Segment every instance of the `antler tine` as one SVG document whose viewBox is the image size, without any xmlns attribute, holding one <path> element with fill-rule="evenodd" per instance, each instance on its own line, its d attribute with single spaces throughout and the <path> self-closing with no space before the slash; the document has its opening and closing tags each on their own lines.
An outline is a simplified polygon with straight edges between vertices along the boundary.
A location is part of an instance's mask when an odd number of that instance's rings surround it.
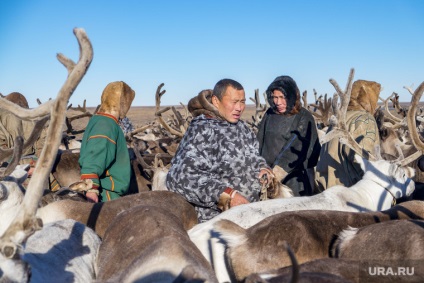
<svg viewBox="0 0 424 283">
<path fill-rule="evenodd" d="M 412 87 L 403 86 L 405 87 L 402 87 L 407 90 L 411 95 L 414 95 L 414 90 L 413 92 Z"/>
<path fill-rule="evenodd" d="M 338 104 L 338 97 L 339 97 L 337 93 L 335 93 L 333 94 L 332 103 L 332 108 L 333 112 L 337 117 L 339 109 Z"/>
<path fill-rule="evenodd" d="M 162 113 L 172 108 L 168 107 L 164 108 L 166 109 L 160 110 L 160 108 L 161 98 L 166 91 L 167 90 L 161 90 L 161 89 L 164 85 L 164 83 L 162 83 L 158 86 L 155 97 L 156 105 L 156 110 L 155 115 L 159 121 L 160 124 L 170 133 L 178 137 L 183 137 L 184 133 L 174 129 L 164 121 L 163 117 L 161 115 Z"/>
<path fill-rule="evenodd" d="M 72 104 L 69 105 L 67 109 L 69 110 L 69 109 L 82 112 L 85 113 L 87 113 L 88 112 L 86 108 L 86 99 L 84 99 L 82 108 L 78 103 L 78 107 L 72 107 Z"/>
<path fill-rule="evenodd" d="M 307 108 L 308 104 L 307 99 L 307 91 L 305 90 L 302 94 L 303 107 Z"/>
<path fill-rule="evenodd" d="M 144 171 L 148 171 L 151 172 L 152 168 L 152 166 L 147 164 L 144 159 L 140 153 L 139 141 L 134 141 L 133 144 L 134 152 L 136 156 L 137 160 L 137 161 L 142 167 Z"/>
<path fill-rule="evenodd" d="M 312 115 L 317 119 L 321 121 L 324 125 L 328 126 L 330 117 L 332 112 L 333 112 L 331 108 L 332 104 L 332 99 L 330 98 L 327 99 L 327 94 L 325 94 L 324 99 L 323 101 L 322 99 L 318 101 L 318 105 L 316 104 L 312 104 L 309 106 L 315 107 L 313 108 L 318 109 L 320 114 L 315 113 L 317 112 L 312 112 Z"/>
<path fill-rule="evenodd" d="M 70 59 L 66 57 L 66 56 L 61 53 L 58 53 L 57 55 L 57 59 L 67 68 L 68 72 L 68 77 L 71 74 L 75 67 L 75 63 Z"/>
<path fill-rule="evenodd" d="M 397 113 L 400 114 L 407 112 L 402 108 L 399 102 L 399 95 L 397 93 L 393 92 L 394 96 L 394 97 L 390 99 L 392 103 L 394 108 L 395 108 Z M 405 114 L 404 117 L 406 116 Z"/>
<path fill-rule="evenodd" d="M 261 104 L 260 102 L 259 89 L 255 89 L 255 96 L 254 101 L 251 97 L 250 99 L 255 103 L 256 108 L 256 112 L 262 112 L 266 110 L 266 106 Z"/>
<path fill-rule="evenodd" d="M 79 62 L 76 64 L 62 55 L 58 55 L 58 60 L 68 69 L 68 76 L 58 94 L 56 99 L 51 102 L 51 119 L 47 134 L 46 141 L 25 194 L 21 209 L 15 218 L 0 239 L 0 250 L 3 255 L 8 258 L 14 257 L 17 251 L 17 247 L 27 239 L 35 230 L 40 228 L 40 224 L 35 215 L 39 202 L 44 190 L 43 185 L 44 181 L 50 173 L 59 145 L 62 134 L 61 128 L 65 119 L 66 107 L 69 99 L 89 67 L 93 57 L 93 51 L 92 46 L 84 30 L 76 27 L 73 31 L 78 41 L 80 52 Z M 42 107 L 41 104 L 38 108 Z"/>
<path fill-rule="evenodd" d="M 155 96 L 156 112 L 158 112 L 160 108 L 161 98 L 166 91 L 166 90 L 161 91 L 161 89 L 164 85 L 164 83 L 161 83 L 157 88 L 156 94 Z"/>
<path fill-rule="evenodd" d="M 186 121 L 183 117 L 181 113 L 173 106 L 171 108 L 175 116 L 175 126 L 179 129 L 182 134 L 185 134 L 187 128 Z"/>
<path fill-rule="evenodd" d="M 185 119 L 189 118 L 189 112 L 187 106 L 186 108 L 186 104 L 185 106 L 181 101 L 180 104 L 183 108 L 184 110 L 184 115 Z"/>
<path fill-rule="evenodd" d="M 346 121 L 345 121 L 347 109 L 350 99 L 353 81 L 354 71 L 354 69 L 352 68 L 349 75 L 345 91 L 344 93 L 340 88 L 338 84 L 334 79 L 330 79 L 330 83 L 333 85 L 337 92 L 340 97 L 341 103 L 340 111 L 338 111 L 337 116 L 338 121 L 339 123 L 339 127 L 344 130 L 346 130 Z"/>
<path fill-rule="evenodd" d="M 255 115 L 253 116 L 252 117 L 253 122 L 248 124 L 250 125 L 257 128 L 259 123 L 261 119 L 261 114 L 267 110 L 266 105 L 262 105 L 260 102 L 260 100 L 259 89 L 255 89 L 255 97 L 254 99 L 250 97 L 250 100 L 255 103 Z"/>
<path fill-rule="evenodd" d="M 408 131 L 410 135 L 412 143 L 417 150 L 416 152 L 403 159 L 398 162 L 400 165 L 404 166 L 419 158 L 423 155 L 424 151 L 424 144 L 421 140 L 419 136 L 416 124 L 416 116 L 417 106 L 419 102 L 424 91 L 424 82 L 422 82 L 418 88 L 412 94 L 411 104 L 408 112 L 407 113 L 407 121 Z"/>
<path fill-rule="evenodd" d="M 410 108 L 407 114 L 407 123 L 409 132 L 411 136 L 411 139 L 414 145 L 417 149 L 418 150 L 422 152 L 424 151 L 424 144 L 421 140 L 419 136 L 416 123 L 416 119 L 417 105 L 418 105 L 422 95 L 424 91 L 424 81 L 415 91 L 413 94 L 411 102 Z"/>
<path fill-rule="evenodd" d="M 266 90 L 263 94 L 264 99 L 265 103 L 265 104 L 264 108 L 267 109 L 270 107 L 269 103 L 267 99 L 267 97 Z"/>
<path fill-rule="evenodd" d="M 389 100 L 397 93 L 393 92 L 388 98 L 384 100 L 379 97 L 383 102 L 384 103 L 385 111 L 389 116 L 389 119 L 393 120 L 396 123 L 402 123 L 403 121 L 403 120 L 393 115 L 390 111 L 388 105 Z"/>
<path fill-rule="evenodd" d="M 403 152 L 399 144 L 397 142 L 395 145 L 396 150 L 398 154 L 398 157 L 396 161 L 394 162 L 397 162 L 405 159 Z"/>
</svg>

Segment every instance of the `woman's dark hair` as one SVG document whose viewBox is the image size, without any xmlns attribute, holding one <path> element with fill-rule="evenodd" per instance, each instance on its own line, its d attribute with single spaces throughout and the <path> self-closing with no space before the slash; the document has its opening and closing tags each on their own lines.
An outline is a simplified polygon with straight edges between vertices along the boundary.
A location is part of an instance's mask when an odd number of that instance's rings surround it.
<svg viewBox="0 0 424 283">
<path fill-rule="evenodd" d="M 286 99 L 287 104 L 287 108 L 284 114 L 288 115 L 292 115 L 297 114 L 300 110 L 302 106 L 300 99 L 300 92 L 295 81 L 289 76 L 279 76 L 271 83 L 266 92 L 268 101 L 272 109 L 276 110 L 276 107 L 273 101 L 272 96 L 274 90 L 280 90 L 284 95 Z"/>
<path fill-rule="evenodd" d="M 244 89 L 242 85 L 238 82 L 234 80 L 230 79 L 222 79 L 216 83 L 215 87 L 214 87 L 212 95 L 217 97 L 221 102 L 222 98 L 222 97 L 228 87 L 229 85 L 237 90 L 242 90 Z"/>
</svg>

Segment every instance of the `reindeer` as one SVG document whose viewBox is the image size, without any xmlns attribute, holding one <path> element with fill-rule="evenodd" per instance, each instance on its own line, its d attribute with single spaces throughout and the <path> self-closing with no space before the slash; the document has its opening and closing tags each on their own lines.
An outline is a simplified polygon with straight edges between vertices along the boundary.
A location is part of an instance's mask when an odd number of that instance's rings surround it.
<svg viewBox="0 0 424 283">
<path fill-rule="evenodd" d="M 277 199 L 243 205 L 232 208 L 218 215 L 209 221 L 197 225 L 189 231 L 190 238 L 195 242 L 206 258 L 210 260 L 215 268 L 220 281 L 230 280 L 224 258 L 224 247 L 214 232 L 213 224 L 222 219 L 227 219 L 239 224 L 242 228 L 248 228 L 269 216 L 285 211 L 309 210 L 313 209 L 324 210 L 335 210 L 356 212 L 385 210 L 391 207 L 394 200 L 403 196 L 408 196 L 414 191 L 414 183 L 411 179 L 413 175 L 413 170 L 382 160 L 377 160 L 373 156 L 369 161 L 357 154 L 363 154 L 370 158 L 369 153 L 363 153 L 360 147 L 346 129 L 343 118 L 346 111 L 350 93 L 351 83 L 353 79 L 353 70 L 352 68 L 349 78 L 345 95 L 339 115 L 340 126 L 321 139 L 320 142 L 325 142 L 334 138 L 341 138 L 341 141 L 350 146 L 356 153 L 355 158 L 365 173 L 361 181 L 350 187 L 338 186 L 330 188 L 319 194 L 308 197 L 296 197 L 284 199 Z M 338 92 L 343 93 L 335 81 L 331 80 Z M 213 260 L 208 256 L 213 253 Z"/>
<path fill-rule="evenodd" d="M 339 233 L 339 236 L 335 242 L 331 252 L 332 257 L 360 260 L 420 260 L 424 259 L 423 247 L 424 231 L 424 220 L 395 220 L 390 222 L 378 223 L 358 228 L 349 227 Z M 404 239 L 403 245 L 399 245 L 397 239 Z"/>
<path fill-rule="evenodd" d="M 269 270 L 263 273 L 253 273 L 246 277 L 243 282 L 248 283 L 292 282 L 300 282 L 323 283 L 331 282 L 332 283 L 340 283 L 351 282 L 352 280 L 359 279 L 359 276 L 352 271 L 352 267 L 349 263 L 337 264 L 338 262 L 332 262 L 331 268 L 328 268 L 325 264 L 324 260 L 322 260 L 323 264 L 317 264 L 318 267 L 326 267 L 319 269 L 316 268 L 309 271 L 304 265 L 299 265 L 296 257 L 291 248 L 287 243 L 283 243 L 285 249 L 291 260 L 291 266 L 283 269 L 273 270 Z"/>
<path fill-rule="evenodd" d="M 362 227 L 376 223 L 398 219 L 415 219 L 424 220 L 424 203 L 420 201 L 409 201 L 380 212 L 351 212 L 327 210 L 286 211 L 266 218 L 248 229 L 244 229 L 234 222 L 223 219 L 214 224 L 214 230 L 220 233 L 220 237 L 227 242 L 227 257 L 233 273 L 238 281 L 242 281 L 245 277 L 252 273 L 259 273 L 288 266 L 292 264 L 283 243 L 287 242 L 293 251 L 299 263 L 303 263 L 322 258 L 328 258 L 336 235 L 349 226 Z"/>
<path fill-rule="evenodd" d="M 191 241 L 181 220 L 172 213 L 165 207 L 139 205 L 126 210 L 114 218 L 105 233 L 99 251 L 97 262 L 98 275 L 97 280 L 104 282 L 172 282 L 176 280 L 188 281 L 197 279 L 202 282 L 218 282 L 210 265 L 197 248 Z M 188 269 L 196 272 L 189 274 Z"/>
<path fill-rule="evenodd" d="M 368 266 L 369 270 L 368 276 L 361 277 L 368 281 L 369 275 L 374 275 L 378 274 L 376 269 L 388 271 L 384 279 L 398 281 L 406 279 L 410 282 L 418 282 L 422 281 L 424 270 L 421 263 L 424 258 L 423 248 L 424 238 L 424 220 L 395 220 L 393 221 L 378 223 L 358 228 L 349 227 L 341 232 L 336 240 L 332 250 L 331 255 L 339 260 L 346 260 L 355 261 L 364 265 Z M 410 270 L 406 275 L 405 266 Z M 399 239 L 403 240 L 401 245 Z"/>
<path fill-rule="evenodd" d="M 175 193 L 167 191 L 147 191 L 129 195 L 104 203 L 97 203 L 79 202 L 68 200 L 57 201 L 49 204 L 39 209 L 36 215 L 45 223 L 53 223 L 57 221 L 68 219 L 72 219 L 84 224 L 91 228 L 102 238 L 105 232 L 113 219 L 119 214 L 132 207 L 146 205 L 167 208 L 169 212 L 174 214 L 182 223 L 186 230 L 190 229 L 198 223 L 197 215 L 192 205 L 187 202 L 183 197 Z"/>
</svg>

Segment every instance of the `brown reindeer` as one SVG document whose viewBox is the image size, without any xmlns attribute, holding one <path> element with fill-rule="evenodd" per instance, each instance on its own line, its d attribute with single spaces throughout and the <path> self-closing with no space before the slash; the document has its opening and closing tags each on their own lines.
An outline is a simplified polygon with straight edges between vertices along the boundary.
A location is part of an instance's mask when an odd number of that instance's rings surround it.
<svg viewBox="0 0 424 283">
<path fill-rule="evenodd" d="M 97 280 L 103 282 L 183 282 L 218 282 L 212 268 L 188 236 L 186 228 L 178 217 L 168 211 L 175 204 L 169 204 L 168 207 L 141 205 L 130 208 L 116 216 L 111 222 L 104 235 L 97 261 Z M 187 268 L 197 272 L 188 275 Z"/>
<path fill-rule="evenodd" d="M 227 257 L 237 280 L 241 281 L 251 273 L 262 272 L 291 265 L 291 261 L 283 244 L 286 241 L 292 249 L 299 263 L 304 263 L 316 259 L 329 257 L 331 248 L 337 234 L 349 226 L 361 227 L 380 222 L 389 221 L 395 219 L 424 219 L 424 205 L 422 201 L 410 201 L 399 204 L 388 210 L 377 212 L 351 212 L 320 210 L 289 211 L 280 213 L 269 217 L 248 229 L 244 229 L 229 220 L 221 220 L 215 224 L 215 230 L 221 233 L 224 239 L 228 241 L 228 248 Z"/>
<path fill-rule="evenodd" d="M 98 203 L 78 202 L 70 200 L 57 201 L 50 204 L 39 209 L 37 216 L 41 218 L 45 224 L 66 219 L 73 219 L 82 223 L 93 229 L 101 238 L 113 219 L 120 213 L 134 206 L 147 205 L 166 208 L 181 221 L 185 229 L 189 229 L 198 223 L 197 216 L 193 206 L 186 201 L 183 197 L 175 193 L 167 191 L 147 191 L 125 196 L 115 200 L 103 203 Z"/>
</svg>

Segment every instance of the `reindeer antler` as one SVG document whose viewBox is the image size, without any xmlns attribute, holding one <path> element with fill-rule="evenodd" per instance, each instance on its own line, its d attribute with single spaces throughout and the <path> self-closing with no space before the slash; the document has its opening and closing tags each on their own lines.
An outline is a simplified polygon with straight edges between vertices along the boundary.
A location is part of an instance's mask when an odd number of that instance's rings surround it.
<svg viewBox="0 0 424 283">
<path fill-rule="evenodd" d="M 164 85 L 164 83 L 161 83 L 158 87 L 156 93 L 155 99 L 156 103 L 156 111 L 155 115 L 159 121 L 160 124 L 169 132 L 174 135 L 178 137 L 183 137 L 185 132 L 185 128 L 181 126 L 179 130 L 175 129 L 172 127 L 167 123 L 165 121 L 162 116 L 163 113 L 171 109 L 171 107 L 167 107 L 164 109 L 160 110 L 160 108 L 161 98 L 166 91 L 167 90 L 161 90 L 161 89 Z"/>
<path fill-rule="evenodd" d="M 388 105 L 388 101 L 392 99 L 392 97 L 396 95 L 396 94 L 394 91 L 388 98 L 384 100 L 380 97 L 379 98 L 384 104 L 385 113 L 389 115 L 388 117 L 390 121 L 391 119 L 395 124 L 402 123 L 403 123 L 403 120 L 393 115 L 390 111 Z"/>
<path fill-rule="evenodd" d="M 74 33 L 77 38 L 80 49 L 80 57 L 77 64 L 63 55 L 58 53 L 57 58 L 68 70 L 68 77 L 59 92 L 56 99 L 43 104 L 36 108 L 25 112 L 26 117 L 30 117 L 43 116 L 51 114 L 51 119 L 47 134 L 46 141 L 25 194 L 21 209 L 15 218 L 0 239 L 0 251 L 5 257 L 10 258 L 15 256 L 19 245 L 25 241 L 35 230 L 40 228 L 39 220 L 35 216 L 39 201 L 43 193 L 43 184 L 50 172 L 57 152 L 62 134 L 61 128 L 64 122 L 67 102 L 88 69 L 93 57 L 93 51 L 92 46 L 84 30 L 79 28 L 75 28 Z M 9 110 L 16 112 L 17 108 L 6 103 Z"/>
<path fill-rule="evenodd" d="M 327 94 L 325 94 L 324 99 L 323 101 L 322 99 L 318 101 L 318 104 L 311 104 L 311 106 L 319 110 L 319 114 L 316 112 L 311 112 L 315 119 L 321 121 L 324 125 L 328 126 L 328 123 L 329 119 L 333 112 L 332 109 L 332 99 L 330 98 L 327 99 Z"/>
<path fill-rule="evenodd" d="M 334 79 L 330 79 L 330 83 L 334 86 L 341 101 L 340 106 L 336 114 L 337 120 L 337 127 L 333 129 L 320 139 L 320 143 L 322 144 L 327 142 L 334 138 L 339 138 L 340 142 L 347 146 L 360 155 L 370 160 L 377 160 L 372 154 L 361 148 L 347 128 L 346 121 L 346 114 L 350 99 L 353 81 L 354 73 L 354 69 L 352 68 L 349 75 L 346 87 L 344 93 L 341 89 L 338 84 Z"/>
<path fill-rule="evenodd" d="M 303 107 L 306 108 L 308 108 L 307 95 L 307 90 L 305 90 L 302 94 Z"/>
<path fill-rule="evenodd" d="M 253 116 L 252 117 L 253 122 L 248 124 L 250 125 L 254 128 L 258 128 L 260 122 L 262 118 L 262 114 L 266 111 L 267 107 L 266 105 L 261 104 L 260 99 L 259 93 L 259 89 L 255 89 L 255 97 L 253 98 L 250 97 L 250 100 L 255 103 L 255 115 Z"/>
<path fill-rule="evenodd" d="M 419 136 L 416 124 L 416 117 L 417 107 L 424 91 L 424 82 L 422 82 L 417 89 L 413 93 L 410 107 L 407 113 L 407 121 L 409 133 L 413 144 L 417 150 L 417 152 L 409 156 L 400 162 L 403 165 L 409 164 L 411 162 L 422 156 L 424 152 L 424 142 L 422 142 Z"/>
</svg>

